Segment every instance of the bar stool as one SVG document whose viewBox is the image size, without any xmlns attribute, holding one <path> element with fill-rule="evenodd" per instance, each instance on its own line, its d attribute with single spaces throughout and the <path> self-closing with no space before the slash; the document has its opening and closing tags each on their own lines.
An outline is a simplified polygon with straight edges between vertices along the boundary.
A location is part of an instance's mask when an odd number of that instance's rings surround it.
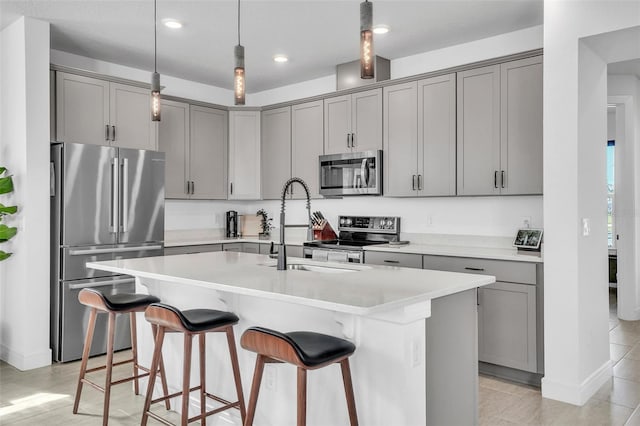
<svg viewBox="0 0 640 426">
<path fill-rule="evenodd" d="M 202 419 L 202 424 L 206 425 L 206 417 L 231 408 L 239 408 L 243 424 L 246 414 L 233 328 L 239 319 L 235 314 L 211 309 L 194 309 L 181 311 L 174 307 L 160 303 L 153 303 L 145 311 L 146 320 L 158 327 L 151 369 L 157 368 L 158 364 L 162 361 L 162 349 L 165 333 L 170 332 L 184 333 L 183 387 L 182 391 L 153 400 L 152 394 L 155 377 L 150 377 L 143 413 L 141 425 L 146 425 L 149 416 L 165 424 L 171 424 L 161 417 L 150 411 L 151 404 L 164 401 L 182 394 L 181 425 L 184 426 L 193 421 Z M 225 332 L 227 338 L 238 401 L 230 402 L 207 392 L 205 386 L 206 379 L 205 368 L 205 335 L 211 332 Z M 200 385 L 190 389 L 190 378 L 192 343 L 192 338 L 197 335 L 199 340 Z M 200 414 L 191 418 L 188 417 L 189 393 L 196 390 L 200 390 Z M 206 410 L 206 396 L 224 405 L 208 412 Z"/>
<path fill-rule="evenodd" d="M 78 298 L 81 303 L 91 308 L 84 346 L 74 405 L 72 413 L 77 414 L 83 385 L 85 383 L 104 393 L 103 420 L 104 426 L 108 423 L 111 386 L 127 382 L 134 381 L 134 393 L 139 395 L 139 379 L 150 375 L 150 370 L 157 373 L 150 376 L 155 378 L 156 374 L 160 374 L 164 393 L 168 393 L 162 359 L 154 369 L 148 369 L 138 364 L 137 349 L 136 320 L 136 312 L 144 312 L 147 306 L 161 299 L 151 295 L 128 293 L 106 294 L 92 288 L 85 288 L 80 291 Z M 106 364 L 87 370 L 87 365 L 95 327 L 97 313 L 108 313 L 108 322 L 107 357 Z M 132 358 L 113 364 L 113 355 L 115 328 L 115 314 L 125 314 L 130 313 L 130 319 L 132 354 Z M 133 375 L 116 381 L 112 381 L 112 371 L 114 366 L 122 365 L 133 362 Z M 103 387 L 86 378 L 86 374 L 97 371 L 106 369 L 106 379 Z M 154 335 L 156 334 L 156 326 L 152 327 Z M 170 409 L 169 400 L 165 408 Z M 139 370 L 146 372 L 139 375 Z"/>
<path fill-rule="evenodd" d="M 300 331 L 284 333 L 261 327 L 251 327 L 244 332 L 241 338 L 241 346 L 258 354 L 256 362 L 247 415 L 244 426 L 252 426 L 256 408 L 257 400 L 265 363 L 280 362 L 290 363 L 297 366 L 297 425 L 302 426 L 306 425 L 307 370 L 315 370 L 334 363 L 340 363 L 342 372 L 350 421 L 351 426 L 357 426 L 358 422 L 348 358 L 352 355 L 356 348 L 350 341 L 319 333 Z"/>
</svg>

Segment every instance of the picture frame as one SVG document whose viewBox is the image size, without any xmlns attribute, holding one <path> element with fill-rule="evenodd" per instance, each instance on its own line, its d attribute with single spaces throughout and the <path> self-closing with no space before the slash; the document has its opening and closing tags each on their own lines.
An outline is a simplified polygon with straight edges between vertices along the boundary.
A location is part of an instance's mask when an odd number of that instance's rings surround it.
<svg viewBox="0 0 640 426">
<path fill-rule="evenodd" d="M 513 242 L 513 246 L 522 249 L 535 250 L 539 250 L 542 239 L 543 233 L 542 229 L 530 229 L 519 229 Z"/>
</svg>

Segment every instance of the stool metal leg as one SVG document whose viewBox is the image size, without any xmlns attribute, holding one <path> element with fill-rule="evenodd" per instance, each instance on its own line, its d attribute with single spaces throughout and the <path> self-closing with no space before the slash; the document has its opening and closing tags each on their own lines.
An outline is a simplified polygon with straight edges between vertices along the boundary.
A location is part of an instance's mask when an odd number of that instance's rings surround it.
<svg viewBox="0 0 640 426">
<path fill-rule="evenodd" d="M 181 421 L 181 426 L 187 426 L 188 422 L 189 412 L 188 414 L 189 402 L 190 376 L 190 372 L 192 348 L 192 334 L 188 333 L 184 333 L 184 345 L 183 376 L 182 402 Z"/>
<path fill-rule="evenodd" d="M 115 335 L 115 312 L 108 312 L 108 334 L 107 349 L 106 372 L 103 417 L 103 426 L 107 426 L 109 417 L 110 394 L 111 388 L 113 364 L 114 334 Z"/>
<path fill-rule="evenodd" d="M 85 377 L 90 350 L 93 338 L 97 313 L 97 309 L 93 308 L 90 311 L 90 315 L 87 328 L 83 351 L 81 366 L 77 386 L 76 394 L 72 413 L 77 414 L 83 385 L 83 380 Z"/>
<path fill-rule="evenodd" d="M 307 371 L 303 368 L 298 367 L 297 370 L 297 426 L 306 426 L 306 414 L 307 392 Z"/>
<path fill-rule="evenodd" d="M 258 354 L 256 360 L 256 362 L 250 396 L 248 409 L 245 421 L 243 426 L 252 426 L 255 414 L 257 401 L 264 368 L 265 360 L 262 355 Z"/>
<path fill-rule="evenodd" d="M 162 348 L 165 332 L 165 327 L 158 327 L 155 337 L 155 344 L 150 371 L 157 371 L 160 362 L 162 358 Z M 149 379 L 141 423 L 142 426 L 146 426 L 148 419 L 153 393 L 154 383 L 155 385 L 156 374 L 150 374 Z M 165 397 L 167 394 L 166 389 L 165 391 Z M 162 376 L 164 379 L 164 371 Z"/>
<path fill-rule="evenodd" d="M 133 367 L 133 374 L 135 378 L 134 381 L 134 394 L 137 395 L 139 394 L 139 380 L 137 377 L 139 370 L 137 348 L 137 338 L 136 317 L 136 313 L 131 311 L 130 316 L 130 330 L 132 351 Z"/>
<path fill-rule="evenodd" d="M 200 374 L 200 403 L 201 421 L 201 425 L 206 426 L 206 415 L 205 417 L 206 409 L 206 385 L 205 387 L 206 379 L 206 362 L 205 353 L 206 333 L 199 333 L 199 352 Z"/>
<path fill-rule="evenodd" d="M 226 333 L 230 354 L 236 388 L 238 400 L 239 402 L 242 422 L 244 423 L 246 419 L 246 411 L 243 393 L 241 378 L 235 341 L 233 327 L 227 327 Z"/>
<path fill-rule="evenodd" d="M 351 375 L 349 362 L 348 358 L 340 362 L 342 372 L 345 391 L 349 415 L 350 421 L 350 426 L 358 426 L 358 422 L 353 388 Z"/>
</svg>

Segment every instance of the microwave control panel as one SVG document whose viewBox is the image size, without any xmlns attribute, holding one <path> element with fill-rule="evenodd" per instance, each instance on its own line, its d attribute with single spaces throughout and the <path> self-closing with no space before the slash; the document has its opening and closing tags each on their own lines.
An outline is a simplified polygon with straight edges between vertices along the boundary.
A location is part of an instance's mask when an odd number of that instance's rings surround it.
<svg viewBox="0 0 640 426">
<path fill-rule="evenodd" d="M 374 232 L 385 233 L 395 233 L 399 232 L 400 224 L 400 218 L 386 216 L 382 217 L 368 216 L 339 216 L 339 231 L 346 231 Z"/>
</svg>

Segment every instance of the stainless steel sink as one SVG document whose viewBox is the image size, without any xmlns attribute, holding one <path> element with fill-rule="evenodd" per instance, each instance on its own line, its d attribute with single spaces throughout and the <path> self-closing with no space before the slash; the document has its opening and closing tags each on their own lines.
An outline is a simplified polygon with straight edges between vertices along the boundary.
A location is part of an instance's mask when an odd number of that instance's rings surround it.
<svg viewBox="0 0 640 426">
<path fill-rule="evenodd" d="M 325 266 L 306 264 L 290 263 L 287 266 L 287 270 L 307 271 L 311 272 L 328 273 L 339 273 L 356 272 L 360 269 L 343 268 L 339 267 Z M 277 265 L 270 265 L 271 267 L 275 267 Z"/>
</svg>

